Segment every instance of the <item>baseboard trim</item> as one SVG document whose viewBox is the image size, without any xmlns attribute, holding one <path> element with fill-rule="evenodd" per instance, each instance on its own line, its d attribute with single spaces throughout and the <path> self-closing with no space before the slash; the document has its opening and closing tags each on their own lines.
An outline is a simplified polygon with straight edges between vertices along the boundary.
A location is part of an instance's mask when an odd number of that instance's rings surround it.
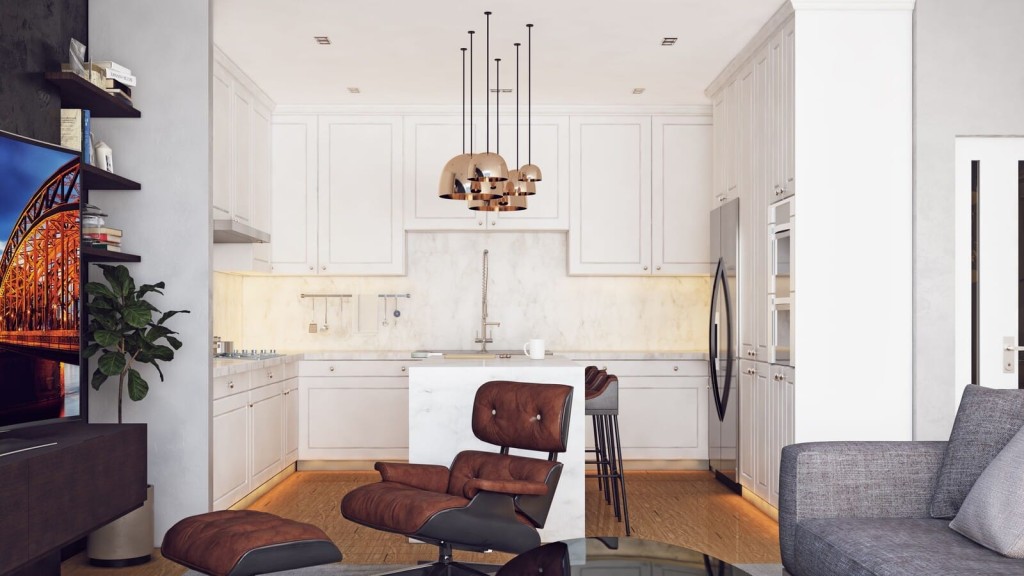
<svg viewBox="0 0 1024 576">
<path fill-rule="evenodd" d="M 695 459 L 666 460 L 656 459 L 648 459 L 644 460 L 624 460 L 623 464 L 625 471 L 705 471 L 709 469 L 707 460 Z M 375 462 L 370 460 L 307 460 L 297 462 L 297 471 L 373 471 Z M 594 465 L 587 465 L 592 469 Z"/>
<path fill-rule="evenodd" d="M 778 509 L 773 506 L 768 502 L 759 497 L 750 490 L 746 488 L 742 490 L 742 497 L 753 505 L 759 510 L 777 522 L 778 522 Z"/>
<path fill-rule="evenodd" d="M 296 465 L 292 464 L 268 480 L 241 499 L 227 508 L 230 510 L 237 510 L 246 509 L 254 503 L 258 499 L 282 482 L 296 471 Z"/>
</svg>

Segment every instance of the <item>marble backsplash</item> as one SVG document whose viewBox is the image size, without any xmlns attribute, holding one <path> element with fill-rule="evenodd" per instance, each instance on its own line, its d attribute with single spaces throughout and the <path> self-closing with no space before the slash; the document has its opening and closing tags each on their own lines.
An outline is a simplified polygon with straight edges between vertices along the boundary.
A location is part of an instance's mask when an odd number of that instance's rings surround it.
<svg viewBox="0 0 1024 576">
<path fill-rule="evenodd" d="M 704 350 L 707 346 L 707 307 L 710 296 L 710 277 L 571 277 L 567 275 L 567 240 L 565 232 L 491 233 L 453 232 L 408 232 L 407 237 L 407 276 L 395 277 L 256 276 L 215 273 L 213 285 L 213 334 L 234 342 L 236 349 L 276 349 L 280 351 L 459 349 L 478 349 L 474 341 L 480 326 L 482 250 L 489 249 L 489 319 L 502 324 L 491 329 L 494 341 L 490 349 L 518 349 L 529 338 L 544 338 L 549 350 L 619 351 L 624 350 Z M 386 317 L 381 293 L 410 293 L 410 299 L 398 299 L 400 318 L 393 317 L 394 299 L 388 299 Z M 299 298 L 301 294 L 354 294 L 352 299 Z M 309 332 L 310 324 L 318 325 L 315 333 Z"/>
</svg>

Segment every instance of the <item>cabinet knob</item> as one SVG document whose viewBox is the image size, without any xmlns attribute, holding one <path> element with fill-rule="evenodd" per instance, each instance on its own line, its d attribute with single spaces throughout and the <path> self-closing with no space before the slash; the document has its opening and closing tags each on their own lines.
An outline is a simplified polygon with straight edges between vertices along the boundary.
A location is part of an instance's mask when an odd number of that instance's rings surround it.
<svg viewBox="0 0 1024 576">
<path fill-rule="evenodd" d="M 646 271 L 648 270 L 648 266 L 643 266 L 643 270 Z"/>
<path fill-rule="evenodd" d="M 673 371 L 678 372 L 679 368 L 678 366 L 673 366 Z"/>
<path fill-rule="evenodd" d="M 309 270 L 312 271 L 314 270 L 314 267 L 313 266 L 309 266 Z"/>
<path fill-rule="evenodd" d="M 273 377 L 274 377 L 272 372 L 268 372 L 267 374 L 267 378 L 269 379 L 273 379 Z"/>
<path fill-rule="evenodd" d="M 401 369 L 402 372 L 406 372 L 407 368 L 404 366 L 402 366 Z"/>
<path fill-rule="evenodd" d="M 333 372 L 335 371 L 335 367 L 334 366 L 330 366 L 329 369 L 329 371 Z"/>
<path fill-rule="evenodd" d="M 325 265 L 321 267 L 322 268 L 320 269 L 325 271 L 326 270 L 326 266 Z"/>
<path fill-rule="evenodd" d="M 478 223 L 478 226 L 482 226 L 483 224 L 483 222 L 481 221 L 476 222 Z"/>
<path fill-rule="evenodd" d="M 251 408 L 253 407 L 253 405 L 251 402 L 248 406 Z"/>
<path fill-rule="evenodd" d="M 660 265 L 656 267 L 656 270 L 660 271 L 663 268 Z"/>
<path fill-rule="evenodd" d="M 228 385 L 229 385 L 229 389 L 233 389 L 234 386 L 233 381 L 230 381 Z"/>
</svg>

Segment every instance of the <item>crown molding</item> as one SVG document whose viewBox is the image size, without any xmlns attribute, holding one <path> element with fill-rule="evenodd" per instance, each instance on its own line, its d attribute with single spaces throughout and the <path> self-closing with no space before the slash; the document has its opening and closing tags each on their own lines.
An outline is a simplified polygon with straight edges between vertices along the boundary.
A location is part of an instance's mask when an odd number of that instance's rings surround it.
<svg viewBox="0 0 1024 576">
<path fill-rule="evenodd" d="M 282 105 L 275 106 L 273 113 L 280 116 L 292 115 L 329 114 L 369 116 L 381 115 L 438 116 L 462 116 L 462 106 L 446 105 Z M 532 106 L 532 116 L 601 115 L 607 116 L 624 115 L 652 115 L 706 117 L 710 118 L 712 112 L 711 105 L 645 106 L 577 105 L 579 106 Z M 500 107 L 502 117 L 513 118 L 515 113 L 515 107 Z M 520 117 L 525 116 L 520 108 Z M 483 114 L 473 114 L 482 118 Z"/>
<path fill-rule="evenodd" d="M 215 43 L 213 46 L 213 62 L 224 67 L 227 72 L 233 77 L 235 81 L 241 84 L 266 108 L 272 110 L 275 108 L 275 103 L 265 91 L 261 88 L 225 53 Z"/>
<path fill-rule="evenodd" d="M 705 95 L 712 99 L 728 82 L 769 40 L 780 28 L 793 18 L 794 9 L 790 1 L 786 1 L 780 7 L 769 19 L 739 53 L 735 56 L 709 85 L 705 90 Z"/>
</svg>

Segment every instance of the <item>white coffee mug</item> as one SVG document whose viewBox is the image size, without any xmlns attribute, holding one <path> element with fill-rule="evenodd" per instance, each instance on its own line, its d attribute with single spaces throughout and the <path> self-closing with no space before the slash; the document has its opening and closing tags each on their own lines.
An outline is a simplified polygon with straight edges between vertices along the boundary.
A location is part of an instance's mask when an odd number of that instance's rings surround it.
<svg viewBox="0 0 1024 576">
<path fill-rule="evenodd" d="M 526 355 L 535 360 L 543 360 L 545 357 L 545 344 L 543 339 L 530 339 L 524 346 L 523 350 Z"/>
</svg>

